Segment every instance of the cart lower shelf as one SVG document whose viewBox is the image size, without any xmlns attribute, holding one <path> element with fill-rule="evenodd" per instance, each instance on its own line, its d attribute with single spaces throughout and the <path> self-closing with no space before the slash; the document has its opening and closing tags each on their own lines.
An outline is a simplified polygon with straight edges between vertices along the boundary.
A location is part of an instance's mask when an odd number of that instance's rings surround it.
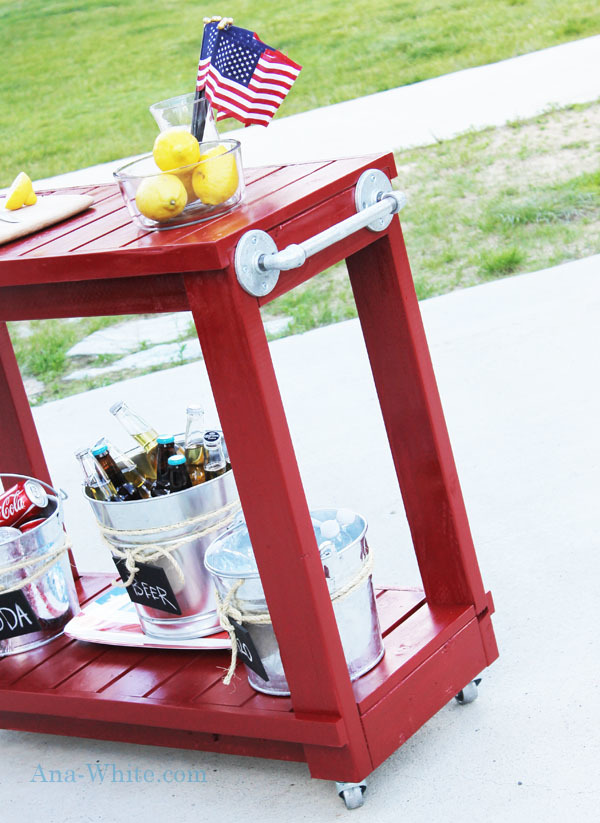
<svg viewBox="0 0 600 823">
<path fill-rule="evenodd" d="M 11 729 L 299 761 L 307 761 L 307 750 L 313 746 L 337 749 L 348 744 L 343 718 L 322 714 L 296 716 L 290 699 L 257 694 L 249 685 L 242 666 L 230 687 L 222 685 L 221 678 L 228 664 L 229 653 L 121 648 L 81 642 L 62 636 L 47 645 L 27 653 L 0 659 L 0 727 Z M 428 606 L 420 589 L 380 589 L 376 596 L 386 652 L 378 666 L 352 684 L 374 769 L 491 662 L 486 654 L 485 625 L 494 607 L 488 594 L 489 609 L 478 617 L 472 606 Z M 81 604 L 93 599 L 113 582 L 111 575 L 86 574 L 77 582 Z M 321 773 L 312 776 L 341 780 L 357 780 L 366 776 Z"/>
</svg>

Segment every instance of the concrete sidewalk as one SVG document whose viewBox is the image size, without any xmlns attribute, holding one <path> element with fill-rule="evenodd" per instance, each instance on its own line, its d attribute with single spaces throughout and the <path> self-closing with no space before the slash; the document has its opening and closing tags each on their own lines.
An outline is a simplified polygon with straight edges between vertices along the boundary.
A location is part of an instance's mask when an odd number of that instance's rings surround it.
<svg viewBox="0 0 600 823">
<path fill-rule="evenodd" d="M 494 592 L 500 658 L 485 673 L 477 702 L 464 707 L 451 701 L 371 776 L 365 805 L 355 818 L 386 823 L 419 823 L 483 818 L 496 823 L 596 821 L 598 800 L 597 765 L 600 754 L 597 664 L 600 644 L 595 620 L 600 551 L 598 527 L 600 387 L 596 379 L 600 317 L 600 255 L 540 272 L 514 277 L 424 301 L 421 307 L 485 586 Z M 136 823 L 159 817 L 184 820 L 255 819 L 267 822 L 344 819 L 348 815 L 329 782 L 311 781 L 304 765 L 158 748 L 1 731 L 0 744 L 6 756 L 0 778 L 8 817 L 27 815 L 46 823 L 127 820 Z M 271 348 L 310 505 L 347 505 L 362 511 L 369 521 L 370 543 L 376 551 L 375 580 L 404 586 L 419 583 L 411 545 L 358 323 L 354 320 L 273 342 Z M 67 488 L 66 521 L 82 569 L 112 568 L 81 493 L 72 450 L 104 433 L 127 445 L 107 409 L 113 400 L 123 397 L 163 429 L 179 426 L 187 402 L 201 399 L 217 422 L 203 362 L 198 362 L 47 404 L 33 410 L 56 485 Z M 206 783 L 134 786 L 117 782 L 50 785 L 32 780 L 37 768 L 81 770 L 98 761 L 123 769 L 202 769 Z M 356 461 L 356 443 L 367 431 L 373 442 L 374 465 L 367 472 Z M 312 444 L 315 430 L 320 434 L 318 455 Z"/>
<path fill-rule="evenodd" d="M 552 107 L 592 101 L 600 98 L 600 35 L 549 48 L 496 63 L 464 70 L 428 80 L 295 115 L 275 119 L 268 128 L 253 126 L 223 134 L 241 140 L 244 165 L 251 167 L 278 163 L 301 162 L 360 155 L 409 148 L 451 138 L 468 130 L 501 125 L 519 118 L 529 118 Z M 126 162 L 122 159 L 35 182 L 36 186 L 44 188 L 113 182 L 112 172 Z"/>
</svg>

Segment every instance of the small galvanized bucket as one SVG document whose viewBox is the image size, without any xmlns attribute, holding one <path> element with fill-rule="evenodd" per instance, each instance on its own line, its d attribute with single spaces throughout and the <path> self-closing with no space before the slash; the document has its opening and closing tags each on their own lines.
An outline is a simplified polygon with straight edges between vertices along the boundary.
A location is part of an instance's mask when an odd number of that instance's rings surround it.
<svg viewBox="0 0 600 823">
<path fill-rule="evenodd" d="M 78 611 L 79 606 L 68 555 L 68 544 L 63 525 L 63 511 L 60 493 L 44 482 L 22 475 L 0 474 L 0 483 L 5 491 L 20 481 L 33 480 L 44 488 L 48 495 L 44 521 L 26 532 L 0 544 L 0 657 L 31 650 L 48 643 L 62 634 L 65 626 Z"/>
<path fill-rule="evenodd" d="M 337 551 L 330 542 L 319 539 L 319 527 L 321 523 L 336 518 L 337 509 L 319 509 L 310 512 L 321 551 L 321 558 L 351 680 L 355 680 L 375 666 L 383 656 L 384 649 L 371 578 L 372 558 L 366 539 L 367 522 L 361 515 L 355 514 L 354 522 L 346 527 L 348 535 L 345 546 Z M 227 624 L 227 614 L 239 616 L 243 628 L 248 631 L 253 645 L 262 665 L 266 679 L 253 668 L 246 666 L 249 683 L 257 691 L 276 696 L 288 696 L 289 692 L 276 637 L 268 615 L 267 606 L 254 555 L 245 523 L 238 523 L 213 543 L 206 554 L 205 564 L 213 577 L 218 594 L 222 613 L 224 604 Z"/>
<path fill-rule="evenodd" d="M 183 491 L 159 497 L 132 501 L 106 502 L 93 499 L 84 491 L 136 609 L 144 633 L 152 637 L 177 640 L 196 638 L 220 631 L 212 582 L 204 564 L 205 552 L 212 541 L 231 526 L 240 509 L 237 489 L 231 469 L 221 476 Z M 130 453 L 134 461 L 140 455 Z"/>
</svg>

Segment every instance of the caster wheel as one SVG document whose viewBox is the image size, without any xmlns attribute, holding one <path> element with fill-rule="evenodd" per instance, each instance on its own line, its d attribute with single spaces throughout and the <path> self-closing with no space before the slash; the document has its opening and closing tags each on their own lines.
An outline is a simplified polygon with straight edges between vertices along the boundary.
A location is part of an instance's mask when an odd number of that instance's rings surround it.
<svg viewBox="0 0 600 823">
<path fill-rule="evenodd" d="M 339 796 L 344 802 L 348 810 L 356 809 L 363 806 L 364 800 L 363 795 L 366 790 L 366 783 L 362 782 L 363 783 L 336 783 L 336 787 Z"/>
<path fill-rule="evenodd" d="M 466 685 L 455 697 L 457 702 L 462 705 L 473 702 L 478 696 L 478 686 L 482 679 L 477 678 Z"/>
</svg>

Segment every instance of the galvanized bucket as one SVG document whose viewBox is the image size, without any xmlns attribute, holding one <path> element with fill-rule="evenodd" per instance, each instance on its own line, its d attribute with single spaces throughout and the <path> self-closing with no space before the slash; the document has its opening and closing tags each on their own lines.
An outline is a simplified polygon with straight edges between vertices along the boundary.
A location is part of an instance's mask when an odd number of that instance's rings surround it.
<svg viewBox="0 0 600 823">
<path fill-rule="evenodd" d="M 339 551 L 321 541 L 321 558 L 351 680 L 355 680 L 375 666 L 385 653 L 377 613 L 370 569 L 372 557 L 366 540 L 367 521 L 356 513 L 354 523 L 348 527 L 350 543 Z M 206 555 L 205 563 L 213 578 L 222 604 L 235 586 L 234 608 L 249 618 L 241 624 L 248 632 L 268 679 L 264 678 L 252 668 L 246 666 L 249 683 L 257 691 L 276 696 L 288 696 L 289 691 L 274 630 L 270 621 L 260 623 L 252 622 L 255 616 L 261 618 L 268 610 L 247 529 L 244 523 L 238 523 L 212 543 Z M 337 509 L 318 509 L 310 512 L 317 533 L 319 528 L 319 523 L 336 518 Z"/>
<path fill-rule="evenodd" d="M 0 656 L 28 651 L 48 643 L 62 634 L 66 625 L 79 610 L 79 606 L 68 555 L 66 537 L 63 527 L 63 511 L 60 493 L 44 482 L 22 475 L 0 474 L 0 482 L 5 491 L 20 481 L 34 480 L 49 493 L 44 522 L 11 540 L 0 544 L 0 569 L 4 570 L 0 574 Z"/>
<path fill-rule="evenodd" d="M 133 501 L 105 502 L 93 499 L 83 490 L 113 555 L 113 559 L 119 562 L 122 579 L 129 580 L 128 592 L 133 601 L 144 633 L 152 637 L 177 640 L 200 637 L 220 631 L 212 582 L 204 564 L 205 552 L 212 541 L 230 527 L 239 511 L 239 499 L 232 470 L 221 476 L 183 491 L 159 497 Z M 128 565 L 139 570 L 134 576 L 125 567 L 127 554 L 135 560 Z M 134 460 L 140 456 L 135 453 L 129 453 Z"/>
</svg>

